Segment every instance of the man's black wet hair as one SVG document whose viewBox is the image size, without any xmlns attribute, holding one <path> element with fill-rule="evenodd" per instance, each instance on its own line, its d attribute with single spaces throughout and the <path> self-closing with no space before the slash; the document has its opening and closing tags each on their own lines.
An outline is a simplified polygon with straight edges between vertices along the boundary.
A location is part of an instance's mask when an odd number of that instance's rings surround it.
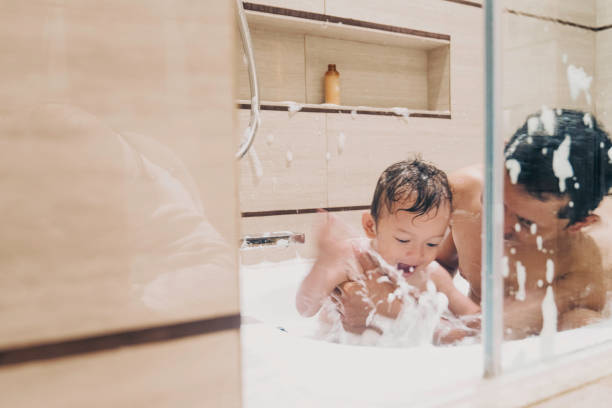
<svg viewBox="0 0 612 408">
<path fill-rule="evenodd" d="M 384 170 L 378 180 L 371 205 L 370 212 L 377 223 L 383 207 L 391 214 L 393 207 L 393 203 L 414 200 L 411 207 L 398 209 L 400 210 L 415 213 L 419 216 L 426 214 L 433 209 L 437 210 L 445 201 L 452 202 L 452 194 L 446 174 L 441 170 L 419 158 L 405 160 L 395 163 Z"/>
<path fill-rule="evenodd" d="M 530 115 L 522 127 L 517 130 L 505 148 L 506 165 L 511 160 L 516 160 L 520 166 L 517 183 L 525 188 L 528 193 L 545 202 L 550 196 L 563 197 L 568 196 L 570 202 L 558 212 L 558 217 L 569 221 L 566 227 L 583 220 L 596 208 L 612 186 L 612 145 L 609 136 L 591 114 L 568 109 L 546 110 Z M 569 159 L 573 172 L 573 177 L 565 179 L 565 190 L 561 191 L 560 184 L 553 167 L 554 154 L 566 138 L 569 138 Z"/>
</svg>

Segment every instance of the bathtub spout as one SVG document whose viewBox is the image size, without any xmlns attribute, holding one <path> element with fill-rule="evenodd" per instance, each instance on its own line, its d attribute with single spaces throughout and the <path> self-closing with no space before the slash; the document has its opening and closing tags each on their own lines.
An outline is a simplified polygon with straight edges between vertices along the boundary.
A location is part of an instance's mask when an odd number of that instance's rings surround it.
<svg viewBox="0 0 612 408">
<path fill-rule="evenodd" d="M 276 232 L 252 235 L 248 235 L 242 238 L 240 242 L 240 249 L 252 249 L 266 247 L 287 247 L 292 243 L 296 243 L 303 244 L 305 241 L 305 233 L 296 233 L 288 231 L 279 231 L 281 232 Z"/>
</svg>

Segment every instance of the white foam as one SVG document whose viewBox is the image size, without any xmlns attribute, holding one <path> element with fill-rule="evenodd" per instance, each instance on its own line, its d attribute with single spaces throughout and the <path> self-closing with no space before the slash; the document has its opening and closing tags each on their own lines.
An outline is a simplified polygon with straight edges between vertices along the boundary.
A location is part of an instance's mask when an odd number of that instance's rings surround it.
<svg viewBox="0 0 612 408">
<path fill-rule="evenodd" d="M 512 254 L 516 254 L 516 250 L 513 246 L 511 249 L 510 247 L 510 253 Z"/>
<path fill-rule="evenodd" d="M 537 246 L 538 250 L 542 251 L 543 241 L 541 236 L 537 236 L 536 239 Z"/>
<path fill-rule="evenodd" d="M 584 92 L 588 104 L 591 105 L 591 97 L 589 89 L 592 82 L 593 78 L 592 76 L 588 76 L 582 67 L 576 67 L 573 65 L 569 65 L 567 68 L 567 77 L 569 85 L 570 91 L 570 96 L 574 102 L 579 96 L 581 92 Z"/>
<path fill-rule="evenodd" d="M 341 132 L 338 136 L 338 144 L 337 151 L 338 149 L 338 154 L 342 154 L 343 153 L 345 148 L 346 138 L 345 134 Z"/>
<path fill-rule="evenodd" d="M 274 141 L 274 135 L 270 133 L 266 137 L 266 141 L 268 145 L 272 145 L 272 144 Z"/>
<path fill-rule="evenodd" d="M 542 154 L 545 155 L 547 154 L 548 150 L 547 148 L 542 148 Z"/>
<path fill-rule="evenodd" d="M 391 281 L 388 276 L 384 275 L 382 275 L 375 281 L 378 283 L 391 283 Z"/>
<path fill-rule="evenodd" d="M 524 301 L 526 296 L 525 288 L 526 274 L 526 270 L 524 266 L 520 261 L 516 261 L 517 281 L 519 287 L 518 291 L 515 296 L 518 301 Z"/>
<path fill-rule="evenodd" d="M 390 109 L 390 110 L 397 115 L 406 123 L 408 123 L 408 120 L 410 116 L 410 112 L 409 109 L 402 107 L 394 107 Z"/>
<path fill-rule="evenodd" d="M 394 107 L 390 109 L 392 112 L 399 116 L 406 117 L 408 117 L 410 113 L 409 109 L 408 109 L 404 107 Z"/>
<path fill-rule="evenodd" d="M 583 117 L 583 121 L 584 125 L 589 127 L 592 128 L 593 128 L 593 124 L 592 117 L 589 113 L 585 113 Z"/>
<path fill-rule="evenodd" d="M 515 224 L 514 228 L 516 232 L 520 232 L 521 231 L 521 227 L 519 223 L 515 223 Z"/>
<path fill-rule="evenodd" d="M 557 328 L 558 314 L 552 286 L 548 286 L 546 289 L 546 293 L 541 305 L 541 308 L 543 320 L 543 326 L 540 334 L 541 348 L 541 353 L 543 357 L 551 357 L 554 353 L 554 341 Z"/>
<path fill-rule="evenodd" d="M 504 278 L 509 276 L 509 260 L 507 256 L 503 256 L 502 259 L 502 275 Z"/>
<path fill-rule="evenodd" d="M 540 125 L 540 120 L 538 117 L 534 116 L 535 117 L 530 117 L 527 122 L 528 131 L 528 135 L 531 135 L 535 133 L 538 129 Z"/>
<path fill-rule="evenodd" d="M 550 136 L 554 135 L 556 122 L 555 115 L 552 109 L 545 106 L 542 106 L 540 118 L 545 131 Z"/>
<path fill-rule="evenodd" d="M 540 278 L 537 282 L 537 286 L 541 288 L 542 286 L 543 288 L 543 282 Z"/>
<path fill-rule="evenodd" d="M 580 188 L 580 185 L 577 181 L 575 184 L 574 182 L 574 187 L 576 190 Z"/>
<path fill-rule="evenodd" d="M 563 141 L 553 154 L 553 160 L 552 165 L 554 174 L 559 180 L 559 186 L 560 192 L 564 192 L 566 189 L 566 179 L 570 178 L 574 175 L 572 166 L 569 160 L 571 139 L 569 135 L 566 135 Z"/>
<path fill-rule="evenodd" d="M 509 170 L 509 174 L 512 184 L 516 184 L 518 180 L 518 179 L 521 169 L 520 163 L 517 160 L 513 159 L 508 159 L 510 160 L 506 160 L 505 165 L 508 170 Z"/>
<path fill-rule="evenodd" d="M 574 203 L 573 201 L 569 201 L 568 205 L 571 209 L 572 208 L 574 207 Z"/>
<path fill-rule="evenodd" d="M 546 264 L 546 279 L 548 283 L 552 283 L 554 278 L 554 263 L 552 259 L 547 259 Z"/>
<path fill-rule="evenodd" d="M 293 116 L 303 108 L 303 105 L 293 101 L 284 101 L 283 103 L 287 104 L 288 106 L 288 110 L 289 118 Z"/>
<path fill-rule="evenodd" d="M 249 160 L 250 160 L 254 170 L 257 180 L 260 180 L 263 176 L 264 172 L 263 171 L 263 167 L 260 160 L 259 159 L 254 146 L 252 144 L 248 152 Z"/>
<path fill-rule="evenodd" d="M 612 146 L 608 151 L 608 153 L 609 161 L 612 162 Z"/>
<path fill-rule="evenodd" d="M 537 231 L 537 225 L 538 224 L 534 223 L 532 225 L 531 223 L 530 229 L 530 233 L 533 235 L 535 235 Z"/>
</svg>

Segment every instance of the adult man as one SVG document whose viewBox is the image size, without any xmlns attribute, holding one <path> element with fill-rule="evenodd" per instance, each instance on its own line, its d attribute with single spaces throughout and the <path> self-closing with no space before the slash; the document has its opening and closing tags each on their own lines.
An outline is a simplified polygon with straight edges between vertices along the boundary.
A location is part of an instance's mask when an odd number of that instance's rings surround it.
<svg viewBox="0 0 612 408">
<path fill-rule="evenodd" d="M 612 142 L 591 115 L 569 110 L 545 110 L 529 117 L 508 143 L 505 150 L 506 166 L 504 199 L 505 213 L 504 244 L 505 248 L 504 313 L 505 334 L 507 338 L 519 338 L 540 332 L 543 322 L 541 306 L 548 285 L 552 286 L 558 313 L 559 330 L 582 326 L 598 319 L 605 303 L 606 293 L 604 281 L 612 272 L 608 266 L 603 265 L 600 248 L 606 247 L 607 239 L 596 242 L 589 234 L 586 227 L 602 228 L 604 224 L 594 212 L 612 185 Z M 479 304 L 481 298 L 481 222 L 483 175 L 482 166 L 471 166 L 455 172 L 449 176 L 453 194 L 453 212 L 451 218 L 451 232 L 441 246 L 437 261 L 452 273 L 458 270 L 470 284 L 470 298 Z M 343 305 L 343 316 L 349 329 L 365 324 L 355 298 L 353 286 L 345 285 L 339 298 Z M 599 237 L 604 238 L 600 230 Z"/>
</svg>

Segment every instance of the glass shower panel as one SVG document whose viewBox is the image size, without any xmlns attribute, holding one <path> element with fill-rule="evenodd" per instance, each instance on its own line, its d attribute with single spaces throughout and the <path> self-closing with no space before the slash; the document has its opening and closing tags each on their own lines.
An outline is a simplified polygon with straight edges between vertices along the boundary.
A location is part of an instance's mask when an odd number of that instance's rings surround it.
<svg viewBox="0 0 612 408">
<path fill-rule="evenodd" d="M 230 67 L 233 60 L 233 8 L 189 2 L 156 2 L 148 4 L 120 1 L 101 2 L 83 1 L 6 1 L 0 7 L 0 97 L 2 212 L 2 251 L 0 348 L 48 342 L 109 332 L 231 315 L 238 314 L 238 291 L 235 252 L 237 244 L 237 202 L 234 179 L 236 175 L 235 152 L 238 146 L 232 108 L 233 77 Z"/>
<path fill-rule="evenodd" d="M 503 132 L 498 136 L 505 141 L 504 202 L 504 252 L 502 273 L 504 278 L 504 346 L 503 359 L 505 370 L 609 340 L 612 336 L 609 314 L 609 285 L 611 273 L 609 229 L 612 204 L 607 195 L 612 184 L 612 153 L 609 132 L 612 127 L 609 105 L 612 97 L 607 84 L 610 30 L 606 2 L 566 2 L 562 1 L 528 2 L 507 0 L 503 17 Z"/>
</svg>

